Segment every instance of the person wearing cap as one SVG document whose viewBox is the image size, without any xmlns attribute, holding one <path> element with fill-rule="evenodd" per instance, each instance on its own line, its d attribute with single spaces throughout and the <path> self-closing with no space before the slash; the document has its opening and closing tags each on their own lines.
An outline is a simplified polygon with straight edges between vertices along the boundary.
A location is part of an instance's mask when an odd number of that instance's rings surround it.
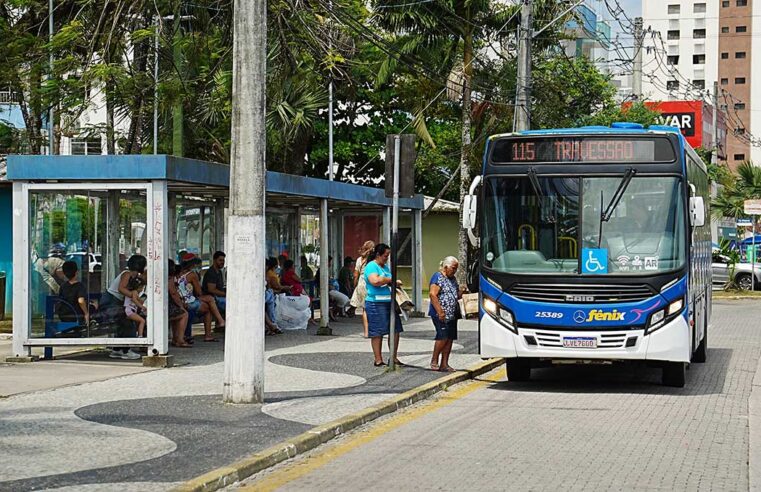
<svg viewBox="0 0 761 492">
<path fill-rule="evenodd" d="M 68 281 L 62 270 L 64 262 L 63 256 L 65 252 L 65 246 L 61 243 L 56 243 L 51 246 L 47 258 L 38 258 L 34 264 L 34 269 L 39 273 L 42 278 L 44 283 L 48 285 L 52 294 L 58 295 L 60 290 L 61 285 Z"/>
</svg>

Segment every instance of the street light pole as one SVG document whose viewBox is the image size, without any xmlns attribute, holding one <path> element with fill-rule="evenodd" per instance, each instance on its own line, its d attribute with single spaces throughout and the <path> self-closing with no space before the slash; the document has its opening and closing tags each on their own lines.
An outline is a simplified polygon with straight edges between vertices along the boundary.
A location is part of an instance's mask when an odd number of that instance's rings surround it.
<svg viewBox="0 0 761 492">
<path fill-rule="evenodd" d="M 159 71 L 159 39 L 160 21 L 157 15 L 155 19 L 154 52 L 154 90 L 153 113 L 153 153 L 155 156 L 158 152 L 158 110 L 159 98 L 158 93 Z"/>
<path fill-rule="evenodd" d="M 49 18 L 48 22 L 49 32 L 49 39 L 51 46 L 49 54 L 49 66 L 50 74 L 49 78 L 53 78 L 54 60 L 52 46 L 54 27 L 54 0 L 49 0 Z M 54 105 L 51 100 L 48 117 L 49 121 L 48 122 L 49 126 L 48 130 L 49 134 L 49 145 L 48 154 L 53 156 L 55 147 L 54 120 Z"/>
<path fill-rule="evenodd" d="M 223 399 L 227 403 L 262 403 L 264 398 L 264 352 L 265 246 L 265 216 L 266 138 L 265 122 L 266 108 L 266 0 L 234 0 L 232 139 L 230 179 L 230 215 L 228 221 L 228 234 L 231 239 L 227 259 L 229 264 Z"/>
</svg>

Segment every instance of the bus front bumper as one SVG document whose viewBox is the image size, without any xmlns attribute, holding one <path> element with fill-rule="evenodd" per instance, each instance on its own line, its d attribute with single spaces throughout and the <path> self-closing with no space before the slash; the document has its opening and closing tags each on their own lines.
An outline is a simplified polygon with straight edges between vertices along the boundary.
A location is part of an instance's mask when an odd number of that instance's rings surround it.
<svg viewBox="0 0 761 492">
<path fill-rule="evenodd" d="M 646 360 L 690 362 L 690 328 L 682 315 L 649 334 L 645 335 L 644 330 L 611 330 L 603 331 L 585 330 L 574 331 L 558 330 L 551 327 L 539 329 L 520 328 L 517 335 L 500 324 L 489 315 L 484 315 L 480 322 L 480 353 L 482 357 L 499 357 L 514 358 L 518 357 L 552 359 Z M 571 348 L 563 346 L 563 338 L 595 338 L 597 348 Z"/>
</svg>

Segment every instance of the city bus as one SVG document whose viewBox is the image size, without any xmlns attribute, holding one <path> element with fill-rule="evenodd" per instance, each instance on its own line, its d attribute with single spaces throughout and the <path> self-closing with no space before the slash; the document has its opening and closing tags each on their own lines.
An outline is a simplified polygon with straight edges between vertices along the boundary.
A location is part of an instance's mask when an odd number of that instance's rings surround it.
<svg viewBox="0 0 761 492">
<path fill-rule="evenodd" d="M 601 363 L 639 360 L 662 367 L 662 384 L 682 388 L 688 362 L 705 362 L 711 306 L 711 235 L 708 221 L 709 179 L 705 165 L 676 128 L 617 122 L 611 126 L 532 131 L 491 136 L 486 144 L 482 173 L 475 178 L 463 203 L 463 225 L 479 253 L 478 282 L 480 295 L 479 346 L 481 357 L 505 357 L 509 381 L 529 381 L 532 368 L 552 363 Z"/>
</svg>

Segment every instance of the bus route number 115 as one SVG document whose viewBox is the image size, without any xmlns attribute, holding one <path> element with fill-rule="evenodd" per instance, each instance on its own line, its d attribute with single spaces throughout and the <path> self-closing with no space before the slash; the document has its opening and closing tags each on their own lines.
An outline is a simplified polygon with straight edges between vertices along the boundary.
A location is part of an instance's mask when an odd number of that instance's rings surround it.
<svg viewBox="0 0 761 492">
<path fill-rule="evenodd" d="M 512 146 L 513 161 L 533 161 L 536 159 L 535 142 L 514 142 Z"/>
</svg>

